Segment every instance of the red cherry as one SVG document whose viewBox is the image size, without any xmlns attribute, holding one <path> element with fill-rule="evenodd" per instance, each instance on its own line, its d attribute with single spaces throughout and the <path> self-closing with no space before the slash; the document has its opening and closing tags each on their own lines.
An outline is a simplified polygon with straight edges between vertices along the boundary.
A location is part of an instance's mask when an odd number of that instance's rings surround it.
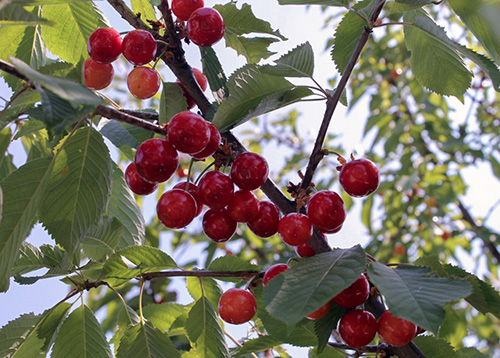
<svg viewBox="0 0 500 358">
<path fill-rule="evenodd" d="M 210 129 L 207 121 L 201 116 L 195 113 L 188 111 L 183 111 L 173 116 L 168 125 L 167 139 L 178 151 L 189 154 L 200 152 L 208 145 L 210 138 Z"/>
<path fill-rule="evenodd" d="M 346 193 L 354 197 L 363 197 L 371 194 L 379 187 L 379 171 L 376 165 L 371 160 L 360 158 L 362 159 L 356 159 L 349 162 L 342 166 L 339 175 L 339 182 Z"/>
<path fill-rule="evenodd" d="M 379 318 L 377 324 L 377 330 L 380 337 L 388 344 L 395 346 L 402 346 L 406 345 L 412 341 L 415 336 L 417 332 L 417 326 L 411 322 L 401 318 L 395 317 L 390 311 L 385 311 Z"/>
<path fill-rule="evenodd" d="M 99 28 L 92 32 L 92 33 L 89 37 L 87 45 L 88 52 L 91 58 L 96 62 L 105 64 L 113 62 L 119 57 L 122 52 L 122 41 L 118 32 L 111 28 Z"/>
<path fill-rule="evenodd" d="M 234 191 L 234 185 L 230 177 L 219 171 L 209 171 L 203 175 L 198 184 L 200 200 L 206 205 L 212 208 L 222 208 L 229 204 L 232 198 Z"/>
<path fill-rule="evenodd" d="M 114 74 L 114 70 L 111 63 L 104 64 L 96 62 L 91 58 L 89 58 L 84 61 L 84 81 L 86 86 L 91 89 L 96 90 L 100 90 L 105 88 L 112 82 Z"/>
<path fill-rule="evenodd" d="M 361 274 L 359 278 L 356 281 L 333 298 L 332 301 L 341 307 L 346 308 L 353 308 L 358 306 L 364 303 L 368 298 L 370 291 L 369 282 L 365 275 Z"/>
<path fill-rule="evenodd" d="M 152 183 L 159 183 L 168 180 L 176 171 L 178 167 L 178 152 L 170 144 L 167 140 L 160 138 L 151 138 L 142 143 L 138 148 L 134 160 L 137 172 L 145 180 Z"/>
<path fill-rule="evenodd" d="M 316 255 L 316 253 L 312 247 L 310 246 L 308 242 L 306 242 L 300 245 L 296 246 L 295 245 L 295 250 L 296 254 L 300 257 L 311 257 Z"/>
<path fill-rule="evenodd" d="M 151 68 L 142 66 L 138 66 L 133 69 L 127 76 L 127 85 L 130 92 L 134 97 L 141 99 L 147 99 L 152 97 L 158 92 L 161 83 L 159 75 L 157 71 Z"/>
<path fill-rule="evenodd" d="M 195 216 L 196 216 L 200 215 L 203 210 L 203 202 L 200 200 L 199 195 L 199 191 L 198 186 L 193 183 L 189 183 L 188 190 L 189 193 L 193 196 L 196 201 L 198 210 L 197 211 Z M 176 184 L 173 188 L 174 189 L 180 189 L 185 190 L 186 186 L 186 181 L 184 181 Z"/>
<path fill-rule="evenodd" d="M 248 228 L 256 235 L 262 238 L 269 237 L 277 233 L 280 218 L 280 214 L 279 210 L 276 205 L 269 201 L 261 201 L 258 215 L 252 220 L 247 223 Z"/>
<path fill-rule="evenodd" d="M 346 216 L 346 211 L 344 203 L 341 197 L 336 192 L 325 190 L 323 190 L 316 193 L 310 198 L 307 209 L 307 215 L 314 226 L 315 225 L 321 232 L 327 232 L 335 229 L 342 225 Z"/>
<path fill-rule="evenodd" d="M 228 241 L 234 234 L 236 230 L 237 224 L 234 220 L 231 219 L 228 212 L 226 208 L 220 208 L 216 209 L 210 209 L 204 214 L 202 223 L 203 229 L 207 237 L 213 241 L 218 243 Z"/>
<path fill-rule="evenodd" d="M 362 347 L 369 344 L 374 338 L 377 332 L 377 322 L 373 314 L 365 310 L 358 309 L 347 312 L 341 319 L 339 325 L 339 334 L 344 342 L 351 347 L 356 348 Z"/>
<path fill-rule="evenodd" d="M 179 20 L 183 21 L 187 21 L 193 12 L 199 8 L 204 7 L 204 0 L 172 0 L 171 9 L 174 14 Z"/>
<path fill-rule="evenodd" d="M 231 200 L 228 205 L 228 211 L 230 216 L 234 221 L 241 222 L 249 222 L 257 216 L 259 212 L 260 203 L 256 196 L 250 191 L 240 190 L 235 192 Z"/>
<path fill-rule="evenodd" d="M 250 321 L 257 311 L 257 305 L 254 296 L 247 290 L 236 288 L 231 288 L 222 294 L 218 304 L 219 315 L 225 322 L 233 324 L 241 324 Z"/>
<path fill-rule="evenodd" d="M 179 229 L 188 225 L 195 217 L 197 210 L 197 205 L 193 196 L 184 190 L 178 189 L 173 189 L 164 193 L 163 193 L 157 203 L 157 215 L 160 221 L 167 227 L 171 229 Z"/>
<path fill-rule="evenodd" d="M 311 237 L 313 233 L 313 228 L 311 223 L 308 217 L 301 213 L 292 212 L 284 216 L 279 222 L 278 228 L 278 232 L 282 240 L 287 244 L 291 246 L 297 246 L 307 242 Z"/>
<path fill-rule="evenodd" d="M 186 31 L 189 38 L 192 42 L 198 46 L 203 47 L 211 46 L 221 40 L 224 34 L 225 28 L 224 20 L 220 14 L 216 9 L 208 7 L 202 7 L 193 12 L 187 21 Z"/>
<path fill-rule="evenodd" d="M 260 187 L 267 179 L 269 171 L 269 167 L 265 158 L 255 153 L 245 152 L 236 158 L 231 165 L 230 175 L 234 182 L 240 189 L 247 190 L 254 190 Z"/>
<path fill-rule="evenodd" d="M 328 301 L 328 302 L 316 310 L 306 316 L 306 318 L 313 320 L 318 320 L 326 316 L 329 312 L 331 308 L 331 301 Z"/>
<path fill-rule="evenodd" d="M 144 65 L 152 61 L 156 55 L 157 47 L 156 41 L 150 32 L 138 29 L 130 32 L 123 38 L 122 45 L 122 51 L 125 58 L 133 65 Z"/>
<path fill-rule="evenodd" d="M 207 89 L 208 85 L 208 81 L 205 75 L 199 70 L 195 68 L 192 68 L 193 75 L 201 90 L 204 91 Z M 191 96 L 186 90 L 183 84 L 177 79 L 176 82 L 180 87 L 182 90 L 188 106 L 188 109 L 192 109 L 195 105 L 196 104 L 194 100 Z"/>
<path fill-rule="evenodd" d="M 135 194 L 142 195 L 146 195 L 150 194 L 156 190 L 158 186 L 158 184 L 145 181 L 137 172 L 135 167 L 135 163 L 131 162 L 127 167 L 125 173 L 125 179 L 128 186 Z"/>
<path fill-rule="evenodd" d="M 279 274 L 285 271 L 291 267 L 287 264 L 281 263 L 277 264 L 275 264 L 268 268 L 263 277 L 262 281 L 262 285 L 265 286 L 269 283 L 269 281 Z"/>
<path fill-rule="evenodd" d="M 340 225 L 339 226 L 335 228 L 330 230 L 322 231 L 322 234 L 332 234 L 337 233 L 341 230 L 343 225 L 342 224 Z"/>
<path fill-rule="evenodd" d="M 220 133 L 215 125 L 210 122 L 207 122 L 209 127 L 210 133 L 210 138 L 208 143 L 206 147 L 202 151 L 192 154 L 191 153 L 192 158 L 198 160 L 202 160 L 215 154 L 221 143 L 221 137 Z"/>
</svg>

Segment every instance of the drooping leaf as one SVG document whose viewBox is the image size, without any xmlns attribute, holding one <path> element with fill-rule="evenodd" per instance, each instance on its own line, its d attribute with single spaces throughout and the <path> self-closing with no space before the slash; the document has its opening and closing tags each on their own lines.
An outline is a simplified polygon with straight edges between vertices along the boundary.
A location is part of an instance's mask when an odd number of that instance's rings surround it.
<svg viewBox="0 0 500 358">
<path fill-rule="evenodd" d="M 101 326 L 95 317 L 93 312 L 87 306 L 83 305 L 73 311 L 67 318 L 62 325 L 55 339 L 51 357 L 54 358 L 72 357 L 77 358 L 96 357 L 94 358 L 102 357 L 111 358 L 112 354 L 104 333 Z"/>
<path fill-rule="evenodd" d="M 186 306 L 175 303 L 165 302 L 160 304 L 151 304 L 143 307 L 143 313 L 145 318 L 156 328 L 163 332 L 170 330 L 171 326 L 179 316 L 186 315 L 187 317 L 188 309 Z"/>
<path fill-rule="evenodd" d="M 234 255 L 226 255 L 217 258 L 209 264 L 208 270 L 215 271 L 250 271 L 257 272 L 261 270 L 263 266 L 258 266 L 253 264 Z M 220 277 L 219 280 L 238 282 L 243 278 L 240 277 L 228 278 Z M 248 277 L 252 276 L 251 272 Z"/>
<path fill-rule="evenodd" d="M 51 158 L 43 158 L 28 162 L 3 180 L 0 184 L 3 192 L 3 208 L 2 219 L 0 223 L 0 291 L 6 291 L 9 286 L 9 282 L 10 272 L 22 243 L 26 238 L 35 221 L 37 211 L 41 205 L 42 199 L 47 189 L 53 165 Z"/>
<path fill-rule="evenodd" d="M 281 57 L 275 61 L 276 66 L 266 65 L 261 68 L 262 72 L 274 75 L 288 77 L 312 77 L 314 69 L 314 53 L 312 47 L 309 42 L 300 45 Z"/>
<path fill-rule="evenodd" d="M 50 22 L 45 19 L 37 14 L 27 11 L 22 5 L 11 3 L 4 7 L 0 11 L 0 25 L 5 26 L 13 25 L 20 26 L 29 26 L 43 24 L 50 24 Z"/>
<path fill-rule="evenodd" d="M 152 21 L 156 21 L 157 19 L 155 9 L 152 4 L 151 1 L 147 0 L 131 0 L 132 11 L 133 10 L 135 14 L 140 14 L 140 17 L 142 21 L 150 26 L 151 26 L 148 20 Z"/>
<path fill-rule="evenodd" d="M 253 65 L 247 65 L 233 73 L 228 82 L 229 95 L 221 104 L 215 115 L 213 122 L 221 131 L 225 131 L 245 122 L 256 116 L 267 113 L 298 101 L 307 96 L 311 95 L 312 91 L 305 87 L 297 87 L 282 77 L 268 75 L 261 72 L 257 66 Z"/>
<path fill-rule="evenodd" d="M 347 0 L 314 0 L 310 1 L 304 0 L 279 0 L 279 4 L 282 5 L 316 5 L 337 6 L 348 7 L 349 5 L 349 1 Z"/>
<path fill-rule="evenodd" d="M 19 255 L 15 261 L 11 273 L 13 276 L 20 275 L 33 271 L 45 268 L 52 268 L 61 264 L 64 257 L 64 252 L 59 247 L 50 245 L 41 245 L 39 248 L 27 242 L 24 241 L 19 251 Z"/>
<path fill-rule="evenodd" d="M 57 154 L 47 194 L 44 198 L 40 214 L 41 221 L 53 238 L 71 254 L 77 251 L 86 234 L 93 230 L 94 225 L 98 224 L 106 209 L 111 192 L 112 174 L 112 163 L 108 149 L 100 135 L 90 127 L 78 129 L 71 138 L 65 138 L 57 148 Z"/>
<path fill-rule="evenodd" d="M 231 356 L 224 338 L 224 333 L 220 324 L 218 316 L 216 311 L 208 299 L 202 296 L 195 304 L 190 311 L 187 319 L 185 325 L 186 332 L 196 351 L 198 356 L 206 358 L 228 358 Z"/>
<path fill-rule="evenodd" d="M 112 285 L 116 285 L 127 281 L 143 273 L 151 271 L 158 271 L 178 267 L 169 255 L 157 248 L 146 246 L 132 246 L 115 252 L 106 262 L 102 270 L 101 279 Z"/>
<path fill-rule="evenodd" d="M 142 245 L 145 240 L 145 221 L 142 213 L 132 193 L 126 184 L 122 170 L 115 166 L 113 169 L 113 178 L 111 196 L 108 206 L 108 213 L 117 218 L 122 224 L 124 228 L 122 235 L 123 240 L 119 243 L 118 247 L 123 248 L 129 246 Z"/>
<path fill-rule="evenodd" d="M 448 3 L 456 14 L 457 14 L 467 27 L 475 36 L 491 57 L 495 60 L 497 64 L 500 64 L 500 40 L 498 33 L 500 27 L 497 20 L 500 16 L 500 3 L 495 0 L 467 1 L 468 0 L 449 0 Z"/>
<path fill-rule="evenodd" d="M 212 47 L 201 47 L 200 49 L 202 60 L 203 67 L 203 71 L 206 76 L 211 90 L 217 102 L 220 103 L 224 98 L 228 96 L 229 91 L 226 85 L 227 83 L 227 79 L 221 64 L 215 52 Z"/>
<path fill-rule="evenodd" d="M 289 330 L 308 314 L 316 310 L 355 281 L 365 269 L 366 263 L 366 255 L 359 245 L 352 248 L 333 251 L 321 254 L 302 260 L 270 281 L 264 290 L 263 303 L 270 314 L 284 322 Z M 284 306 L 283 302 L 288 302 Z"/>
<path fill-rule="evenodd" d="M 77 64 L 88 56 L 87 47 L 87 41 L 91 33 L 98 28 L 103 27 L 107 27 L 107 22 L 103 14 L 93 2 L 86 1 L 74 2 L 53 5 L 43 6 L 43 16 L 56 24 L 50 27 L 44 27 L 42 35 L 49 51 L 60 58 L 62 60 L 70 63 Z"/>
<path fill-rule="evenodd" d="M 450 40 L 442 27 L 438 26 L 423 10 L 414 10 L 405 12 L 404 21 L 409 22 L 414 24 L 414 26 L 405 26 L 405 39 L 408 50 L 411 52 L 411 66 L 412 70 L 420 84 L 430 90 L 442 95 L 461 97 L 469 87 L 472 79 L 472 74 L 464 65 L 463 60 L 454 48 L 449 45 Z"/>
<path fill-rule="evenodd" d="M 494 87 L 496 91 L 500 91 L 500 71 L 498 66 L 489 58 L 459 44 L 453 43 L 454 47 L 465 57 L 474 62 L 491 80 Z"/>
<path fill-rule="evenodd" d="M 162 88 L 162 93 L 160 99 L 159 122 L 160 124 L 164 124 L 169 122 L 172 117 L 176 114 L 188 109 L 187 103 L 182 91 L 181 87 L 177 84 L 172 82 L 164 82 Z"/>
<path fill-rule="evenodd" d="M 170 340 L 167 334 L 162 332 L 152 327 L 149 323 L 126 327 L 120 342 L 116 356 L 118 358 L 135 358 L 139 357 L 144 358 L 163 358 L 167 357 L 172 358 L 180 358 L 181 354 Z"/>
<path fill-rule="evenodd" d="M 186 277 L 188 291 L 192 298 L 196 301 L 204 297 L 211 303 L 213 307 L 217 307 L 219 301 L 222 293 L 222 289 L 214 278 L 209 278 Z"/>
<path fill-rule="evenodd" d="M 444 318 L 445 312 L 443 308 L 444 304 L 451 301 L 466 297 L 471 293 L 471 285 L 465 280 L 448 277 L 443 278 L 433 275 L 430 269 L 425 267 L 400 267 L 393 269 L 374 261 L 368 268 L 369 278 L 385 298 L 390 311 L 396 316 L 409 320 L 419 326 L 432 332 L 437 332 Z"/>
</svg>

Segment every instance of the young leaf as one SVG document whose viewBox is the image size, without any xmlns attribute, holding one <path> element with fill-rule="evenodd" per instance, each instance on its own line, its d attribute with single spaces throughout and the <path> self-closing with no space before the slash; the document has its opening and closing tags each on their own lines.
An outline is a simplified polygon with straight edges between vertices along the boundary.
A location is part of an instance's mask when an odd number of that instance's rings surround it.
<svg viewBox="0 0 500 358">
<path fill-rule="evenodd" d="M 268 312 L 285 323 L 289 331 L 302 319 L 308 314 L 316 310 L 355 281 L 365 269 L 366 263 L 366 254 L 358 244 L 352 248 L 338 250 L 321 254 L 302 260 L 281 274 L 273 278 L 264 289 L 263 302 Z"/>
<path fill-rule="evenodd" d="M 156 271 L 173 268 L 176 268 L 177 266 L 171 257 L 160 249 L 148 246 L 132 246 L 115 252 L 106 262 L 102 270 L 101 279 L 106 281 L 111 285 L 117 285 L 127 281 L 143 273 L 151 271 Z"/>
<path fill-rule="evenodd" d="M 347 0 L 311 0 L 313 1 L 305 0 L 280 0 L 278 1 L 280 5 L 317 5 L 335 6 L 348 7 L 349 5 L 349 1 Z"/>
<path fill-rule="evenodd" d="M 449 0 L 448 3 L 453 10 L 460 18 L 481 44 L 492 58 L 499 64 L 500 62 L 500 39 L 498 35 L 498 19 L 500 16 L 500 3 L 495 0 L 467 1 L 468 0 Z"/>
<path fill-rule="evenodd" d="M 107 27 L 107 22 L 103 14 L 92 1 L 83 1 L 79 2 L 73 2 L 57 5 L 43 6 L 43 16 L 49 20 L 55 22 L 54 26 L 44 26 L 42 36 L 46 44 L 49 51 L 64 61 L 76 64 L 88 57 L 87 46 L 87 41 L 91 33 L 98 28 L 103 27 Z"/>
<path fill-rule="evenodd" d="M 275 66 L 266 65 L 261 68 L 262 72 L 278 76 L 289 77 L 312 77 L 314 69 L 314 52 L 309 42 L 300 45 L 278 59 Z"/>
<path fill-rule="evenodd" d="M 0 292 L 8 290 L 9 282 L 10 272 L 22 243 L 26 238 L 35 220 L 37 211 L 41 205 L 42 199 L 47 189 L 53 165 L 52 158 L 43 158 L 28 162 L 3 180 L 0 184 L 3 192 L 3 208 L 2 219 L 0 222 Z"/>
<path fill-rule="evenodd" d="M 440 28 L 423 10 L 413 10 L 405 13 L 404 21 L 412 23 L 415 26 L 405 26 L 404 32 L 406 44 L 408 49 L 411 53 L 411 68 L 417 79 L 423 86 L 430 90 L 442 95 L 461 97 L 469 87 L 472 79 L 472 74 L 465 66 L 461 57 L 453 47 L 449 45 L 450 40 L 441 26 Z"/>
<path fill-rule="evenodd" d="M 111 358 L 112 354 L 104 333 L 99 323 L 90 309 L 87 306 L 83 305 L 73 311 L 67 318 L 62 325 L 55 339 L 51 357 L 54 358 L 61 358 L 72 357 L 76 358 L 95 357 L 95 358 L 102 357 Z"/>
<path fill-rule="evenodd" d="M 98 224 L 106 209 L 111 192 L 112 174 L 111 160 L 108 149 L 100 135 L 91 127 L 78 129 L 72 137 L 64 139 L 62 143 L 55 149 L 58 150 L 47 194 L 44 198 L 40 212 L 40 220 L 55 240 L 60 244 L 71 254 L 76 253 L 85 235 Z"/>
<path fill-rule="evenodd" d="M 432 332 L 437 332 L 444 318 L 445 313 L 443 307 L 445 303 L 468 296 L 471 292 L 471 286 L 467 281 L 460 279 L 435 277 L 429 268 L 419 267 L 400 267 L 393 269 L 374 261 L 368 268 L 369 279 L 377 288 L 384 297 L 390 310 L 394 315 L 408 320 L 419 326 Z"/>
<path fill-rule="evenodd" d="M 187 288 L 189 293 L 194 300 L 198 300 L 204 297 L 211 303 L 213 307 L 217 307 L 222 293 L 222 290 L 217 281 L 212 278 L 203 278 L 201 279 L 197 277 L 186 277 L 187 284 Z"/>
<path fill-rule="evenodd" d="M 161 332 L 153 327 L 148 323 L 127 327 L 120 341 L 116 356 L 118 358 L 162 358 L 166 357 L 173 358 L 180 358 L 181 354 L 170 340 L 167 334 Z"/>
<path fill-rule="evenodd" d="M 224 334 L 216 311 L 210 302 L 206 297 L 201 297 L 195 304 L 190 311 L 185 326 L 188 337 L 197 353 L 199 357 L 210 358 L 228 358 L 231 356 L 224 338 Z"/>
<path fill-rule="evenodd" d="M 143 307 L 143 314 L 146 319 L 156 328 L 163 332 L 170 330 L 172 325 L 177 319 L 179 317 L 183 315 L 187 316 L 188 310 L 187 306 L 175 303 L 166 302 L 159 304 L 151 304 Z"/>
<path fill-rule="evenodd" d="M 297 87 L 282 77 L 274 76 L 262 73 L 258 67 L 254 65 L 247 65 L 233 73 L 228 82 L 229 95 L 221 104 L 215 115 L 213 122 L 221 131 L 226 131 L 249 120 L 254 117 L 277 109 L 296 102 L 307 96 L 311 95 L 312 91 L 305 87 Z"/>
</svg>

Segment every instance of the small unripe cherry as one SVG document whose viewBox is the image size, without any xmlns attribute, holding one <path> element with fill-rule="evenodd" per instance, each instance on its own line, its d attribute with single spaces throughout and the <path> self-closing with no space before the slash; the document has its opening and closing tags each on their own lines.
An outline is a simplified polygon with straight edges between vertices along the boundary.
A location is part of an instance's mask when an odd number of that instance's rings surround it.
<svg viewBox="0 0 500 358">
<path fill-rule="evenodd" d="M 94 90 L 100 90 L 105 88 L 111 84 L 114 74 L 114 69 L 111 63 L 104 64 L 96 62 L 91 58 L 89 58 L 84 61 L 84 82 L 87 87 Z"/>
<path fill-rule="evenodd" d="M 225 322 L 233 324 L 241 324 L 250 321 L 257 311 L 257 306 L 255 298 L 249 291 L 238 288 L 231 288 L 222 294 L 218 304 L 219 315 Z"/>
<path fill-rule="evenodd" d="M 152 68 L 143 66 L 138 66 L 133 69 L 127 76 L 127 85 L 130 92 L 134 97 L 141 99 L 147 99 L 153 97 L 158 91 L 160 87 L 161 83 L 160 77 L 157 71 Z"/>
<path fill-rule="evenodd" d="M 90 56 L 96 62 L 105 64 L 113 62 L 119 57 L 122 52 L 122 41 L 119 33 L 115 30 L 111 28 L 99 28 L 94 30 L 89 37 L 87 44 L 87 49 Z"/>
</svg>

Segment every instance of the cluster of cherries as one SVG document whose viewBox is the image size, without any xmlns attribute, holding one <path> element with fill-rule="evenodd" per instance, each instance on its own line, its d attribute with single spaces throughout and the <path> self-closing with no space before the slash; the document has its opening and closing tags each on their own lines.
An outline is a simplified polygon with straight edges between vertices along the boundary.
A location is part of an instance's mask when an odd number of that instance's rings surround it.
<svg viewBox="0 0 500 358">
<path fill-rule="evenodd" d="M 378 333 L 379 337 L 388 344 L 395 346 L 403 346 L 411 342 L 418 332 L 418 327 L 410 321 L 394 316 L 388 309 L 377 320 L 373 314 L 366 310 L 357 307 L 365 303 L 370 293 L 370 285 L 366 276 L 363 274 L 350 286 L 335 296 L 323 306 L 306 316 L 309 320 L 317 320 L 327 316 L 333 303 L 347 310 L 340 320 L 338 326 L 338 331 L 343 341 L 352 348 L 358 348 L 368 345 Z M 249 291 L 239 288 L 231 288 L 221 296 L 218 306 L 219 314 L 224 321 L 234 324 L 242 324 L 253 318 L 257 310 L 256 300 Z M 277 264 L 270 267 L 265 273 L 262 280 L 262 285 L 266 286 L 275 276 L 285 271 L 290 267 L 286 264 Z"/>
</svg>

